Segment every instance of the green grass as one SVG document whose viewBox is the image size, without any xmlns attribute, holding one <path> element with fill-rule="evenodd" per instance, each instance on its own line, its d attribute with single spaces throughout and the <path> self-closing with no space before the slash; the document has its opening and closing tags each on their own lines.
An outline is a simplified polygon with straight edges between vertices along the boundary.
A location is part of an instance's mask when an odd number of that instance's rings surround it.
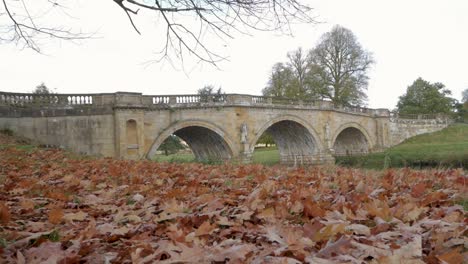
<svg viewBox="0 0 468 264">
<path fill-rule="evenodd" d="M 256 148 L 253 154 L 253 163 L 268 165 L 272 165 L 280 163 L 279 162 L 279 152 L 277 148 L 275 147 L 270 147 L 266 148 Z"/>
<path fill-rule="evenodd" d="M 217 159 L 214 158 L 201 161 L 197 161 L 194 155 L 195 154 L 189 153 L 190 154 L 184 153 L 174 153 L 176 154 L 164 155 L 156 155 L 153 159 L 154 161 L 159 162 L 181 163 L 187 163 L 198 162 L 206 164 L 221 164 L 225 161 Z"/>
<path fill-rule="evenodd" d="M 1 145 L 0 143 L 0 149 L 10 148 L 12 147 L 20 150 L 31 151 L 37 148 L 37 146 L 33 145 L 15 145 L 9 144 Z"/>
<path fill-rule="evenodd" d="M 337 164 L 369 168 L 380 169 L 388 167 L 403 167 L 407 166 L 414 167 L 436 167 L 440 166 L 447 167 L 468 167 L 468 124 L 456 124 L 437 132 L 425 134 L 413 137 L 405 141 L 398 145 L 388 149 L 382 153 L 377 153 L 359 157 L 341 157 L 337 158 Z"/>
<path fill-rule="evenodd" d="M 0 144 L 0 149 L 13 148 L 15 148 L 19 150 L 31 151 L 37 148 L 37 146 L 31 144 L 31 141 L 25 138 L 16 136 L 17 137 L 14 137 L 15 135 L 13 131 L 9 129 L 3 129 L 1 130 L 0 131 L 0 141 L 4 144 Z M 6 138 L 6 142 L 4 141 Z"/>
<path fill-rule="evenodd" d="M 195 162 L 195 156 L 191 153 L 187 154 L 183 154 L 175 153 L 177 154 L 163 155 L 154 155 L 156 156 L 152 159 L 155 161 L 160 162 L 171 162 L 182 163 Z"/>
</svg>

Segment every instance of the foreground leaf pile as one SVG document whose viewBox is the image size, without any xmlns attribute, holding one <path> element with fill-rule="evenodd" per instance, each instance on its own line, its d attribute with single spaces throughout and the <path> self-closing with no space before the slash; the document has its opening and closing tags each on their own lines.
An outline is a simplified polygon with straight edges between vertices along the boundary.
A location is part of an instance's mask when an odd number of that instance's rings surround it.
<svg viewBox="0 0 468 264">
<path fill-rule="evenodd" d="M 407 169 L 378 172 L 336 167 L 287 168 L 256 165 L 216 165 L 155 163 L 148 161 L 125 161 L 110 159 L 74 159 L 61 150 L 45 149 L 26 150 L 10 147 L 0 150 L 0 258 L 9 263 L 154 263 L 305 263 L 462 263 L 468 260 L 467 212 L 455 202 L 466 199 L 468 176 L 463 170 L 437 170 L 419 171 Z"/>
</svg>

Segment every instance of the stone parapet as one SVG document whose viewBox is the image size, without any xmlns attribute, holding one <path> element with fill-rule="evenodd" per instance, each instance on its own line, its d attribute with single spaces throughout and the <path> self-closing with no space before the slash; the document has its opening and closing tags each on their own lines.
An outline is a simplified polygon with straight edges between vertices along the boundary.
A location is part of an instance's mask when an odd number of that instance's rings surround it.
<svg viewBox="0 0 468 264">
<path fill-rule="evenodd" d="M 297 109 L 308 109 L 331 110 L 368 116 L 387 117 L 391 115 L 388 109 L 373 109 L 362 107 L 340 106 L 335 106 L 331 101 L 319 100 L 302 100 L 286 98 L 249 95 L 241 94 L 222 94 L 200 95 L 196 94 L 188 95 L 143 95 L 139 93 L 124 92 L 92 94 L 49 94 L 43 95 L 27 93 L 18 93 L 0 92 L 0 107 L 19 108 L 30 108 L 32 112 L 39 108 L 41 109 L 56 108 L 64 110 L 68 109 L 88 107 L 92 108 L 105 106 L 118 107 L 129 107 L 159 109 L 160 108 L 182 108 L 205 107 L 240 106 L 249 107 L 275 107 Z"/>
</svg>

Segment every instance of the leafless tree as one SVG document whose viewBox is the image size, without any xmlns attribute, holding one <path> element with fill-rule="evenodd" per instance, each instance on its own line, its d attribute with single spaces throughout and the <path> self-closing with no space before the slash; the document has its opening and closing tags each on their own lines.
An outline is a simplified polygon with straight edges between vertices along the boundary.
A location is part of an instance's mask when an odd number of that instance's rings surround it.
<svg viewBox="0 0 468 264">
<path fill-rule="evenodd" d="M 293 98 L 297 98 L 298 90 L 296 85 L 295 87 L 295 78 L 293 70 L 287 65 L 280 62 L 275 64 L 272 68 L 267 85 L 262 91 L 262 94 L 266 96 L 281 97 Z"/>
<path fill-rule="evenodd" d="M 297 82 L 293 85 L 296 87 L 296 96 L 303 99 L 308 91 L 307 83 L 308 73 L 308 61 L 307 54 L 303 52 L 302 48 L 298 48 L 296 51 L 288 52 L 287 56 L 289 60 L 287 64 L 292 71 L 294 75 L 294 81 Z"/>
<path fill-rule="evenodd" d="M 311 86 L 314 90 L 313 93 L 318 94 L 325 98 L 332 100 L 337 105 L 365 105 L 367 98 L 366 92 L 368 84 L 368 71 L 375 62 L 372 53 L 363 48 L 351 30 L 337 25 L 329 32 L 323 34 L 320 41 L 317 46 L 310 51 L 309 55 L 309 59 L 311 82 Z"/>
<path fill-rule="evenodd" d="M 208 38 L 215 35 L 224 41 L 233 37 L 235 33 L 242 33 L 251 34 L 251 30 L 270 31 L 280 31 L 287 34 L 291 33 L 290 28 L 291 23 L 314 23 L 315 19 L 311 14 L 311 8 L 298 2 L 298 0 L 106 0 L 113 1 L 122 10 L 124 15 L 129 18 L 129 23 L 137 33 L 141 33 L 138 25 L 135 20 L 135 16 L 152 16 L 159 25 L 163 24 L 166 32 L 157 32 L 157 34 L 165 37 L 165 43 L 158 59 L 174 56 L 182 62 L 187 54 L 194 56 L 197 60 L 214 64 L 226 58 L 221 54 L 217 53 L 209 43 Z M 0 41 L 7 42 L 14 42 L 25 47 L 40 52 L 39 38 L 52 38 L 70 40 L 77 40 L 90 36 L 57 25 L 49 26 L 39 25 L 38 21 L 40 17 L 30 11 L 26 0 L 2 0 L 4 10 L 0 9 Z M 52 8 L 64 8 L 67 0 L 40 0 Z"/>
</svg>

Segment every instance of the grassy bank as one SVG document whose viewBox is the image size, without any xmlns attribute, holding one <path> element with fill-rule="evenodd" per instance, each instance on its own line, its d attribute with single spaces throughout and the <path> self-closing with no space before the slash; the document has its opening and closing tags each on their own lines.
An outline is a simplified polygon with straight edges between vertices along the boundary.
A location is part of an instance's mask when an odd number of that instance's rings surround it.
<svg viewBox="0 0 468 264">
<path fill-rule="evenodd" d="M 461 167 L 468 168 L 468 124 L 456 124 L 437 132 L 420 135 L 409 139 L 400 144 L 389 149 L 382 153 L 378 153 L 357 157 L 341 157 L 337 158 L 337 164 L 349 166 L 379 169 L 389 167 L 404 167 L 406 166 L 419 168 L 444 166 L 445 167 Z"/>
</svg>

